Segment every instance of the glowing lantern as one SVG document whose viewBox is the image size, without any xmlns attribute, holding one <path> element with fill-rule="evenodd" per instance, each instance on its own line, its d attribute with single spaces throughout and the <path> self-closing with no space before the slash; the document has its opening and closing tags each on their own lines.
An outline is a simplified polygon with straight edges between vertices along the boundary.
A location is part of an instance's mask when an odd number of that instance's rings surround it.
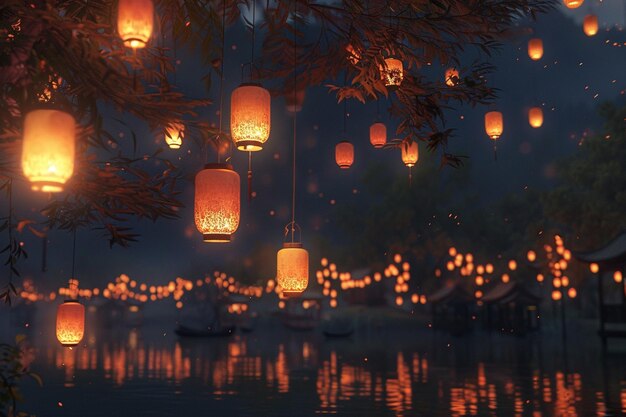
<svg viewBox="0 0 626 417">
<path fill-rule="evenodd" d="M 309 258 L 308 251 L 303 248 L 301 243 L 295 242 L 283 243 L 283 248 L 278 251 L 277 256 L 277 274 L 276 279 L 277 283 L 282 289 L 282 294 L 286 297 L 292 297 L 300 295 L 308 287 L 309 271 Z"/>
<path fill-rule="evenodd" d="M 83 305 L 76 300 L 68 300 L 58 306 L 56 320 L 56 335 L 59 342 L 64 346 L 72 347 L 78 345 L 84 336 L 85 318 L 85 310 Z"/>
<path fill-rule="evenodd" d="M 501 279 L 503 283 L 508 283 L 510 281 L 510 277 L 509 275 L 505 273 L 506 274 L 502 274 Z"/>
<path fill-rule="evenodd" d="M 446 70 L 445 77 L 445 81 L 446 85 L 451 86 L 449 87 L 456 86 L 459 82 L 459 75 L 458 71 L 454 68 L 450 68 Z"/>
<path fill-rule="evenodd" d="M 559 290 L 555 290 L 553 291 L 552 292 L 552 298 L 554 301 L 558 301 L 561 300 L 562 296 L 562 294 Z"/>
<path fill-rule="evenodd" d="M 408 167 L 413 167 L 417 162 L 419 158 L 419 150 L 418 145 L 416 141 L 412 141 L 411 143 L 403 143 L 401 146 L 402 156 L 402 160 L 404 164 Z"/>
<path fill-rule="evenodd" d="M 623 279 L 623 277 L 622 272 L 618 270 L 614 272 L 613 278 L 616 283 L 621 283 Z"/>
<path fill-rule="evenodd" d="M 537 38 L 534 38 L 529 40 L 528 45 L 528 54 L 531 59 L 536 61 L 542 58 L 544 52 L 543 47 L 543 43 L 541 39 Z"/>
<path fill-rule="evenodd" d="M 31 183 L 31 187 L 33 191 L 54 192 L 63 191 L 63 186 L 73 173 L 74 167 L 75 145 L 75 120 L 73 116 L 63 111 L 51 109 L 38 109 L 30 112 L 26 115 L 24 122 L 22 152 L 22 170 L 24 175 Z"/>
<path fill-rule="evenodd" d="M 531 109 L 530 107 L 528 114 L 528 118 L 530 126 L 534 128 L 538 128 L 542 126 L 543 122 L 543 112 L 541 108 L 539 107 L 532 107 Z"/>
<path fill-rule="evenodd" d="M 341 141 L 336 145 L 335 150 L 335 159 L 338 166 L 342 169 L 347 169 L 351 167 L 354 161 L 354 146 L 350 142 L 346 141 Z"/>
<path fill-rule="evenodd" d="M 119 0 L 117 22 L 118 33 L 126 46 L 135 49 L 145 47 L 151 36 L 153 30 L 154 10 L 154 6 L 152 0 Z"/>
<path fill-rule="evenodd" d="M 589 14 L 584 17 L 583 24 L 583 30 L 586 35 L 591 37 L 592 36 L 596 35 L 598 32 L 598 17 L 595 15 Z"/>
<path fill-rule="evenodd" d="M 231 136 L 237 148 L 242 151 L 259 151 L 263 149 L 263 145 L 268 139 L 270 134 L 271 120 L 271 102 L 270 93 L 259 84 L 249 84 L 241 85 L 232 92 L 231 99 Z"/>
<path fill-rule="evenodd" d="M 516 270 L 517 266 L 517 262 L 514 260 L 510 260 L 508 263 L 508 265 L 509 269 L 513 271 Z"/>
<path fill-rule="evenodd" d="M 529 262 L 534 262 L 536 259 L 536 253 L 534 251 L 530 250 L 527 254 L 527 258 Z"/>
<path fill-rule="evenodd" d="M 195 182 L 194 216 L 197 229 L 202 233 L 204 242 L 229 242 L 233 233 L 237 230 L 240 218 L 240 177 L 229 164 L 209 164 L 196 175 Z"/>
<path fill-rule="evenodd" d="M 497 140 L 502 135 L 503 131 L 503 116 L 501 112 L 497 111 L 490 111 L 485 114 L 485 130 L 488 136 L 493 140 Z"/>
<path fill-rule="evenodd" d="M 536 278 L 539 283 L 540 281 L 540 283 L 544 281 L 544 277 L 543 274 L 537 274 Z"/>
<path fill-rule="evenodd" d="M 392 89 L 397 89 L 403 81 L 403 63 L 399 59 L 393 58 L 385 58 L 385 66 L 381 68 L 381 77 L 387 88 Z"/>
<path fill-rule="evenodd" d="M 386 144 L 387 138 L 387 133 L 385 124 L 379 122 L 371 125 L 370 128 L 370 142 L 374 148 L 382 148 Z"/>
<path fill-rule="evenodd" d="M 184 136 L 184 125 L 178 122 L 174 122 L 166 126 L 165 133 L 165 141 L 171 149 L 178 149 L 181 147 Z"/>
<path fill-rule="evenodd" d="M 584 0 L 564 0 L 564 3 L 567 8 L 574 9 L 580 7 L 584 2 Z"/>
<path fill-rule="evenodd" d="M 576 298 L 577 294 L 577 290 L 576 289 L 572 287 L 573 288 L 569 288 L 568 292 L 568 296 L 571 298 Z"/>
<path fill-rule="evenodd" d="M 590 271 L 595 274 L 599 272 L 599 265 L 596 263 L 591 263 L 590 266 Z"/>
</svg>

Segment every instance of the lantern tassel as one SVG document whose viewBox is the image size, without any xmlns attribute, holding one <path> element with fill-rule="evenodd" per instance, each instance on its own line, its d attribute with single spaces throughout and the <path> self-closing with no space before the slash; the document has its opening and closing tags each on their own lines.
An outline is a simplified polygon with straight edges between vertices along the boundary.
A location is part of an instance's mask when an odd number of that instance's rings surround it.
<svg viewBox="0 0 626 417">
<path fill-rule="evenodd" d="M 494 161 L 497 162 L 497 143 L 498 142 L 494 141 Z"/>
<path fill-rule="evenodd" d="M 412 167 L 409 167 L 409 186 L 412 187 Z"/>
<path fill-rule="evenodd" d="M 248 161 L 249 162 L 248 169 L 247 177 L 248 179 L 248 202 L 249 206 L 251 204 L 252 194 L 252 171 L 251 160 L 252 152 L 249 152 L 249 156 Z"/>
</svg>

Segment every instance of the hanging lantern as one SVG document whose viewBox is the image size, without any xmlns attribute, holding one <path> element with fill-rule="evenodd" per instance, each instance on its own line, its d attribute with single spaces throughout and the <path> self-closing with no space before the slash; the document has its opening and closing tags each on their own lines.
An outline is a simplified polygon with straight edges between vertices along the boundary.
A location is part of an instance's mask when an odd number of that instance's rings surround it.
<svg viewBox="0 0 626 417">
<path fill-rule="evenodd" d="M 165 141 L 171 149 L 178 149 L 181 147 L 184 136 L 184 125 L 179 122 L 174 122 L 166 126 L 165 133 Z"/>
<path fill-rule="evenodd" d="M 196 175 L 195 183 L 194 216 L 196 227 L 203 236 L 204 242 L 230 242 L 232 234 L 237 230 L 240 219 L 240 177 L 229 164 L 208 164 Z"/>
<path fill-rule="evenodd" d="M 450 68 L 446 70 L 445 75 L 445 84 L 451 87 L 456 86 L 459 82 L 459 75 L 458 71 L 454 68 Z"/>
<path fill-rule="evenodd" d="M 277 272 L 276 279 L 277 283 L 282 289 L 282 294 L 286 297 L 292 297 L 300 295 L 308 287 L 309 271 L 309 260 L 308 251 L 303 248 L 301 243 L 297 242 L 288 242 L 283 244 L 283 248 L 278 251 L 277 256 Z"/>
<path fill-rule="evenodd" d="M 534 38 L 529 40 L 528 45 L 528 54 L 531 59 L 536 61 L 541 59 L 544 53 L 542 40 L 538 38 Z"/>
<path fill-rule="evenodd" d="M 387 138 L 387 134 L 386 127 L 384 123 L 377 122 L 370 126 L 370 142 L 374 148 L 382 148 L 386 144 Z"/>
<path fill-rule="evenodd" d="M 61 192 L 66 181 L 72 176 L 74 168 L 75 146 L 75 120 L 73 116 L 64 111 L 52 109 L 39 109 L 28 112 L 24 121 L 22 151 L 22 168 L 24 176 L 30 181 L 32 190 L 47 192 Z"/>
<path fill-rule="evenodd" d="M 492 140 L 496 140 L 502 135 L 503 131 L 503 116 L 501 112 L 497 111 L 490 111 L 485 114 L 485 130 L 487 134 Z"/>
<path fill-rule="evenodd" d="M 413 141 L 409 144 L 408 142 L 401 144 L 402 160 L 404 164 L 408 167 L 413 167 L 417 162 L 419 158 L 419 150 L 417 141 Z"/>
<path fill-rule="evenodd" d="M 580 7 L 584 2 L 584 0 L 564 0 L 564 3 L 567 8 L 574 9 Z"/>
<path fill-rule="evenodd" d="M 385 66 L 381 68 L 381 77 L 384 82 L 386 87 L 390 89 L 397 89 L 403 81 L 404 74 L 403 73 L 403 63 L 399 59 L 393 58 L 385 58 Z"/>
<path fill-rule="evenodd" d="M 78 345 L 84 336 L 85 320 L 85 310 L 83 305 L 76 300 L 68 300 L 58 306 L 56 320 L 56 335 L 59 342 L 64 346 L 72 347 Z"/>
<path fill-rule="evenodd" d="M 117 26 L 119 35 L 123 41 L 125 46 L 136 49 L 145 47 L 151 36 L 153 30 L 154 10 L 154 6 L 152 0 L 119 0 L 118 7 Z"/>
<path fill-rule="evenodd" d="M 342 169 L 347 169 L 351 167 L 354 161 L 354 146 L 350 142 L 346 141 L 341 141 L 336 145 L 335 152 L 335 159 L 338 166 Z"/>
<path fill-rule="evenodd" d="M 259 84 L 246 83 L 241 85 L 232 92 L 231 99 L 231 133 L 233 141 L 239 150 L 244 151 L 259 151 L 263 149 L 263 145 L 269 139 L 271 120 L 271 102 L 270 93 Z"/>
<path fill-rule="evenodd" d="M 598 32 L 599 27 L 598 24 L 598 17 L 595 15 L 591 14 L 584 16 L 583 25 L 583 30 L 586 35 L 590 37 L 596 35 Z"/>
<path fill-rule="evenodd" d="M 286 108 L 288 112 L 293 113 L 300 112 L 303 106 L 303 102 L 305 98 L 305 89 L 298 89 L 287 94 L 285 98 L 286 104 Z"/>
<path fill-rule="evenodd" d="M 529 124 L 534 128 L 538 128 L 542 126 L 543 122 L 543 112 L 541 108 L 539 107 L 533 107 L 529 109 L 528 116 Z"/>
</svg>

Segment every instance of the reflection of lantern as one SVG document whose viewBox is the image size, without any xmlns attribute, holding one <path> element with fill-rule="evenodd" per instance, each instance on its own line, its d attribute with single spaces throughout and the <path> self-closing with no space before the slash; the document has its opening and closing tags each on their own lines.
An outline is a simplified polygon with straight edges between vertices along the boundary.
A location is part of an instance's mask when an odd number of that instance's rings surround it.
<svg viewBox="0 0 626 417">
<path fill-rule="evenodd" d="M 135 49 L 144 47 L 150 38 L 153 29 L 154 9 L 152 0 L 119 0 L 117 21 L 118 33 L 124 42 L 125 46 Z"/>
<path fill-rule="evenodd" d="M 258 151 L 262 150 L 264 144 L 269 138 L 271 123 L 271 102 L 270 93 L 259 84 L 249 84 L 242 84 L 233 91 L 231 97 L 231 134 L 233 141 L 239 150 L 246 151 Z"/>
<path fill-rule="evenodd" d="M 288 242 L 283 244 L 283 248 L 278 251 L 277 256 L 277 275 L 276 277 L 277 283 L 282 289 L 282 294 L 287 297 L 299 296 L 308 287 L 309 271 L 309 260 L 308 251 L 303 248 L 301 243 Z"/>
<path fill-rule="evenodd" d="M 197 229 L 202 233 L 205 242 L 229 242 L 233 233 L 237 230 L 240 218 L 240 177 L 229 164 L 209 164 L 196 175 L 195 184 L 194 216 Z"/>
<path fill-rule="evenodd" d="M 417 162 L 419 158 L 419 150 L 418 145 L 416 141 L 412 141 L 411 143 L 404 143 L 401 145 L 402 159 L 403 163 L 408 167 L 413 167 Z"/>
<path fill-rule="evenodd" d="M 26 116 L 24 122 L 22 152 L 22 168 L 24 176 L 31 182 L 31 187 L 34 191 L 59 192 L 63 190 L 63 186 L 73 173 L 74 167 L 75 145 L 75 120 L 73 116 L 63 111 L 50 109 L 39 109 L 29 112 Z"/>
<path fill-rule="evenodd" d="M 350 168 L 354 161 L 354 146 L 350 142 L 346 141 L 341 141 L 336 145 L 335 152 L 335 159 L 338 166 L 342 169 L 346 169 Z"/>
<path fill-rule="evenodd" d="M 485 130 L 487 134 L 492 140 L 496 140 L 502 135 L 503 131 L 503 116 L 501 112 L 495 111 L 491 111 L 485 114 Z"/>
<path fill-rule="evenodd" d="M 178 122 L 174 122 L 166 126 L 165 133 L 165 141 L 171 149 L 178 149 L 181 147 L 184 136 L 184 125 Z"/>
<path fill-rule="evenodd" d="M 75 300 L 68 300 L 58 306 L 56 320 L 56 335 L 59 342 L 64 346 L 68 346 L 69 347 L 78 345 L 82 339 L 84 334 L 85 320 L 85 311 L 84 306 Z"/>
<path fill-rule="evenodd" d="M 580 7 L 584 2 L 584 0 L 564 0 L 564 3 L 566 7 L 572 9 Z"/>
<path fill-rule="evenodd" d="M 598 17 L 595 15 L 589 14 L 584 17 L 583 24 L 583 29 L 584 33 L 588 36 L 593 36 L 597 34 L 598 32 Z"/>
<path fill-rule="evenodd" d="M 403 80 L 403 63 L 399 59 L 393 58 L 385 58 L 385 66 L 381 68 L 381 77 L 385 84 L 385 86 L 391 89 L 394 89 L 399 87 Z"/>
<path fill-rule="evenodd" d="M 537 60 L 541 59 L 543 55 L 543 43 L 541 39 L 537 38 L 534 38 L 529 40 L 528 45 L 528 54 L 531 59 L 536 61 Z"/>
<path fill-rule="evenodd" d="M 387 139 L 387 135 L 386 128 L 385 124 L 379 122 L 371 125 L 370 128 L 370 142 L 374 148 L 382 148 L 386 143 Z"/>
<path fill-rule="evenodd" d="M 541 108 L 539 107 L 533 107 L 529 109 L 528 116 L 529 124 L 534 128 L 538 128 L 542 126 L 543 122 L 543 112 Z"/>
<path fill-rule="evenodd" d="M 458 84 L 459 82 L 459 74 L 457 70 L 453 68 L 450 68 L 446 70 L 445 75 L 445 81 L 446 85 L 450 86 L 454 86 Z"/>
</svg>

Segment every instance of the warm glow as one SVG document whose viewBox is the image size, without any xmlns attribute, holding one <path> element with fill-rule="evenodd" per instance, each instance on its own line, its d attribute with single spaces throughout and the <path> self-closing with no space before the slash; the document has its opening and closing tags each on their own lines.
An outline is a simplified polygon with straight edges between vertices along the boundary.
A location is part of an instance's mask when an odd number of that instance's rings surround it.
<svg viewBox="0 0 626 417">
<path fill-rule="evenodd" d="M 595 15 L 591 14 L 584 16 L 583 25 L 583 29 L 584 33 L 588 36 L 593 36 L 597 34 L 599 29 L 598 22 L 598 17 Z"/>
<path fill-rule="evenodd" d="M 446 70 L 445 75 L 445 84 L 451 87 L 457 85 L 459 82 L 459 72 L 454 68 L 450 68 Z"/>
<path fill-rule="evenodd" d="M 506 274 L 502 274 L 501 279 L 503 283 L 507 283 L 510 282 L 510 277 L 509 275 L 505 273 Z"/>
<path fill-rule="evenodd" d="M 181 147 L 184 136 L 184 125 L 179 122 L 173 122 L 166 126 L 165 131 L 165 141 L 170 149 L 178 149 Z"/>
<path fill-rule="evenodd" d="M 556 290 L 552 291 L 552 300 L 557 301 L 561 300 L 562 296 L 562 294 L 559 290 Z"/>
<path fill-rule="evenodd" d="M 401 306 L 402 305 L 404 301 L 402 297 L 401 296 L 397 296 L 395 301 L 397 306 Z"/>
<path fill-rule="evenodd" d="M 487 134 L 492 140 L 496 140 L 502 135 L 503 131 L 503 114 L 498 111 L 491 111 L 485 114 L 485 130 Z"/>
<path fill-rule="evenodd" d="M 386 127 L 384 123 L 377 122 L 371 125 L 370 128 L 370 142 L 374 148 L 381 148 L 385 145 L 387 140 L 387 136 Z"/>
<path fill-rule="evenodd" d="M 529 262 L 534 262 L 536 259 L 536 253 L 534 251 L 530 250 L 527 254 L 527 258 Z"/>
<path fill-rule="evenodd" d="M 476 275 L 475 282 L 477 286 L 482 286 L 484 283 L 484 278 L 481 276 L 477 276 Z"/>
<path fill-rule="evenodd" d="M 537 274 L 536 278 L 538 282 L 543 282 L 544 280 L 544 275 L 542 274 Z"/>
<path fill-rule="evenodd" d="M 386 87 L 391 89 L 395 89 L 399 87 L 403 80 L 404 75 L 403 70 L 403 63 L 399 59 L 391 58 L 387 58 L 385 61 L 385 66 L 381 68 L 381 77 Z"/>
<path fill-rule="evenodd" d="M 194 216 L 197 229 L 202 233 L 205 242 L 229 242 L 233 233 L 238 229 L 240 217 L 240 176 L 227 164 L 209 164 L 196 175 L 195 182 Z"/>
<path fill-rule="evenodd" d="M 271 120 L 271 100 L 269 91 L 265 89 L 259 84 L 242 84 L 232 92 L 231 99 L 231 134 L 233 141 L 238 149 L 244 151 L 259 151 L 263 149 L 263 145 L 268 139 L 270 134 Z"/>
<path fill-rule="evenodd" d="M 589 267 L 591 272 L 594 273 L 598 273 L 599 271 L 599 265 L 596 263 L 591 263 Z"/>
<path fill-rule="evenodd" d="M 84 306 L 75 300 L 69 300 L 58 306 L 56 321 L 56 335 L 59 342 L 64 346 L 68 346 L 69 347 L 78 345 L 84 336 L 85 318 L 85 311 Z"/>
<path fill-rule="evenodd" d="M 564 0 L 564 3 L 567 8 L 574 9 L 580 7 L 584 2 L 584 0 Z"/>
<path fill-rule="evenodd" d="M 419 151 L 418 144 L 415 140 L 409 143 L 407 142 L 401 144 L 402 158 L 403 163 L 408 167 L 411 167 L 415 165 L 419 159 Z"/>
<path fill-rule="evenodd" d="M 354 146 L 350 142 L 346 141 L 341 141 L 336 145 L 335 150 L 335 159 L 338 166 L 342 169 L 347 169 L 351 167 L 354 161 Z"/>
<path fill-rule="evenodd" d="M 119 0 L 118 7 L 117 26 L 119 35 L 124 42 L 125 46 L 135 49 L 145 47 L 151 36 L 153 30 L 154 10 L 154 6 L 152 0 Z"/>
<path fill-rule="evenodd" d="M 613 275 L 613 278 L 616 283 L 621 283 L 623 280 L 623 276 L 622 272 L 618 270 L 619 271 L 615 271 Z"/>
<path fill-rule="evenodd" d="M 277 283 L 282 289 L 283 296 L 288 297 L 298 296 L 307 289 L 309 276 L 309 256 L 307 250 L 303 249 L 301 243 L 284 243 L 283 248 L 278 251 L 277 256 L 277 272 L 276 279 Z"/>
<path fill-rule="evenodd" d="M 485 267 L 485 269 L 486 273 L 490 274 L 493 273 L 494 269 L 493 265 L 491 264 L 487 264 Z"/>
<path fill-rule="evenodd" d="M 508 262 L 508 266 L 511 271 L 513 271 L 517 269 L 517 262 L 515 260 L 511 260 Z"/>
<path fill-rule="evenodd" d="M 543 47 L 543 43 L 541 39 L 537 38 L 534 38 L 529 40 L 528 45 L 528 54 L 531 59 L 536 61 L 542 58 L 544 52 Z"/>
<path fill-rule="evenodd" d="M 534 128 L 538 128 L 542 126 L 543 122 L 543 112 L 541 108 L 539 107 L 533 107 L 529 109 L 528 115 L 528 119 L 530 126 Z"/>
<path fill-rule="evenodd" d="M 450 257 L 451 256 L 455 256 L 457 253 L 457 251 L 455 247 L 450 247 L 448 251 Z"/>
<path fill-rule="evenodd" d="M 568 292 L 568 296 L 571 298 L 576 298 L 577 294 L 577 290 L 576 289 L 572 287 L 573 288 L 569 288 Z"/>
</svg>

